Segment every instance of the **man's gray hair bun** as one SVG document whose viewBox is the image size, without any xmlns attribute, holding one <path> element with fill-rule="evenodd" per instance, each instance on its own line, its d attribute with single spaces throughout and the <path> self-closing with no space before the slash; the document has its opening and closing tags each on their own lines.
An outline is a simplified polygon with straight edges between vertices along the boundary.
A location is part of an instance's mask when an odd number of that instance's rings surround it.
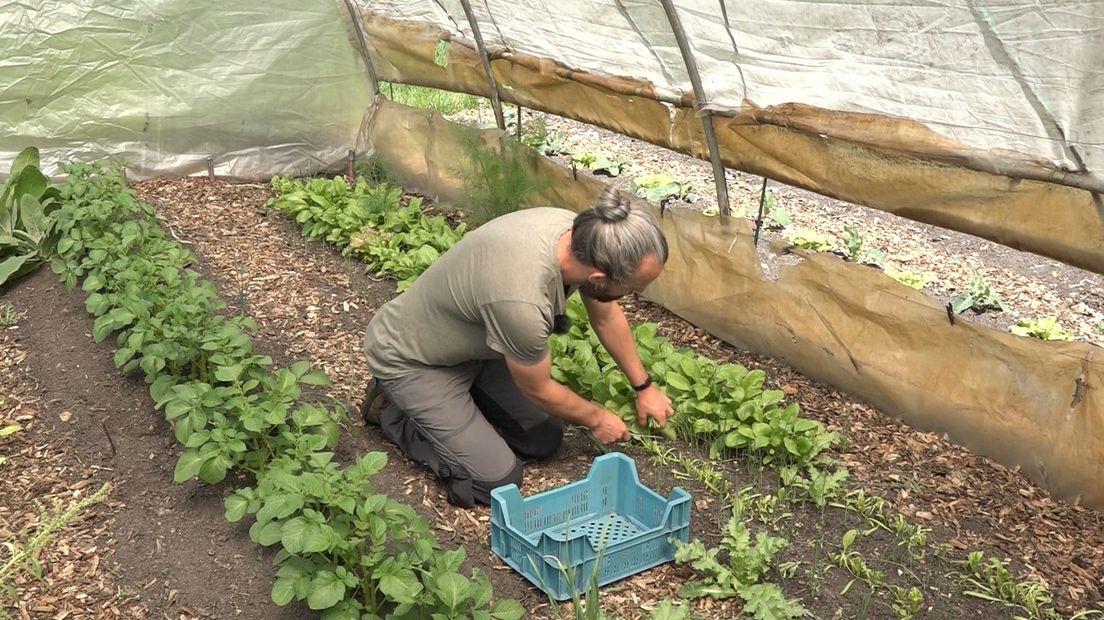
<svg viewBox="0 0 1104 620">
<path fill-rule="evenodd" d="M 572 231 L 572 251 L 574 256 L 583 263 L 603 271 L 611 281 L 621 284 L 627 284 L 635 275 L 644 259 L 651 254 L 662 263 L 666 263 L 668 256 L 668 245 L 659 223 L 647 208 L 612 187 L 607 186 L 594 204 L 576 216 Z"/>
</svg>

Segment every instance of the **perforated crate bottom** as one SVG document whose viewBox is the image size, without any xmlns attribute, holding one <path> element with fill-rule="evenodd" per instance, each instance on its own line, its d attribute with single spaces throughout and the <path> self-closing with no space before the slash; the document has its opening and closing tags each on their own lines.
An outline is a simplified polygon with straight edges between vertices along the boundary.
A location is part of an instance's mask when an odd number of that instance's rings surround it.
<svg viewBox="0 0 1104 620">
<path fill-rule="evenodd" d="M 594 549 L 603 549 L 634 538 L 643 531 L 638 525 L 618 514 L 613 512 L 607 512 L 578 523 L 570 524 L 556 533 L 569 539 L 576 534 L 584 534 Z"/>
</svg>

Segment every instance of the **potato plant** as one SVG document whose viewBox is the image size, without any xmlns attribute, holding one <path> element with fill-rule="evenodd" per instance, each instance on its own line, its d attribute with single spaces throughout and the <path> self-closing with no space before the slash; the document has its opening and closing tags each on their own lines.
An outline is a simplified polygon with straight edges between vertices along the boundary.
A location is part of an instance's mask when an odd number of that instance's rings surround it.
<svg viewBox="0 0 1104 620">
<path fill-rule="evenodd" d="M 70 167 L 56 223 L 61 239 L 53 266 L 69 289 L 82 281 L 88 310 L 94 315 L 93 337 L 99 342 L 116 332 L 115 364 L 125 372 L 139 372 L 150 385 L 150 393 L 185 449 L 177 462 L 174 478 L 178 483 L 197 477 L 210 484 L 222 481 L 234 469 L 254 475 L 257 486 L 239 490 L 227 501 L 227 517 L 234 521 L 255 513 L 251 537 L 262 545 L 281 545 L 275 557 L 280 567 L 271 597 L 280 605 L 298 598 L 330 619 L 373 618 L 386 613 L 395 618 L 420 618 L 426 609 L 435 618 L 519 619 L 525 612 L 513 600 L 492 605 L 489 583 L 482 573 L 466 577 L 457 572 L 463 552 L 443 552 L 412 510 L 373 491 L 369 478 L 383 466 L 382 454 L 367 455 L 345 470 L 332 463 L 342 411 L 303 401 L 302 385 L 328 385 L 329 378 L 302 361 L 274 370 L 270 357 L 254 355 L 248 331 L 254 327 L 246 318 L 226 318 L 214 288 L 187 267 L 196 257 L 163 235 L 149 207 L 137 201 L 116 169 L 95 165 Z M 350 225 L 346 220 L 334 219 L 332 225 Z"/>
</svg>

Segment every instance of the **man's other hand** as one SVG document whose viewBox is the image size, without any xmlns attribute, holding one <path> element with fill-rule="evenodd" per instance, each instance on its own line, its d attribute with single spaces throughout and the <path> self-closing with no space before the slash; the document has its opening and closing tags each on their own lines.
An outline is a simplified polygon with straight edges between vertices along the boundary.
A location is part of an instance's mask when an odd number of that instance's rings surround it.
<svg viewBox="0 0 1104 620">
<path fill-rule="evenodd" d="M 647 426 L 648 417 L 654 419 L 661 428 L 665 427 L 668 420 L 674 413 L 671 399 L 658 388 L 652 385 L 637 394 L 636 405 L 638 423 L 643 427 Z"/>
<path fill-rule="evenodd" d="M 629 429 L 623 420 L 616 414 L 608 410 L 603 409 L 595 421 L 591 424 L 590 429 L 593 436 L 600 442 L 604 444 L 608 444 L 617 441 L 624 441 L 630 439 Z"/>
</svg>

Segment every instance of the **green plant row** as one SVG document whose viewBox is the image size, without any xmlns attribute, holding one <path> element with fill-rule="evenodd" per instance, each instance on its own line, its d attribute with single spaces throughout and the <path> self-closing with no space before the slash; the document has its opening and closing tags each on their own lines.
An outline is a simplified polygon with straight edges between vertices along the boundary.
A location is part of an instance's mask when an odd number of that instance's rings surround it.
<svg viewBox="0 0 1104 620">
<path fill-rule="evenodd" d="M 213 286 L 187 267 L 196 257 L 166 236 L 156 224 L 152 209 L 137 200 L 117 169 L 100 165 L 68 166 L 69 181 L 60 189 L 61 206 L 55 214 L 59 241 L 53 267 L 69 290 L 83 280 L 87 309 L 94 315 L 93 338 L 99 342 L 116 333 L 115 363 L 122 371 L 142 373 L 158 408 L 163 410 L 184 450 L 177 463 L 174 477 L 178 482 L 197 477 L 211 484 L 221 481 L 234 469 L 252 474 L 257 484 L 237 491 L 226 500 L 227 519 L 234 522 L 253 514 L 252 540 L 278 549 L 274 560 L 279 568 L 271 599 L 280 606 L 299 599 L 328 619 L 378 618 L 520 618 L 525 612 L 514 600 L 491 604 L 490 582 L 478 572 L 467 578 L 458 571 L 464 551 L 444 552 L 429 531 L 428 524 L 409 507 L 375 491 L 370 479 L 387 461 L 383 453 L 368 453 L 343 470 L 331 461 L 345 410 L 308 401 L 302 386 L 328 385 L 328 377 L 303 362 L 273 370 L 271 358 L 254 354 L 248 332 L 255 327 L 246 317 L 228 318 Z"/>
<path fill-rule="evenodd" d="M 722 364 L 687 349 L 676 348 L 664 337 L 657 335 L 654 322 L 634 326 L 632 330 L 642 361 L 656 383 L 671 397 L 676 414 L 663 433 L 669 438 L 680 437 L 688 441 L 708 444 L 712 459 L 741 450 L 767 464 L 811 464 L 817 455 L 836 441 L 836 435 L 826 431 L 820 422 L 801 417 L 797 403 L 784 405 L 782 391 L 763 389 L 765 374 L 760 370 L 749 370 L 739 364 Z M 554 337 L 550 341 L 555 379 L 621 415 L 638 435 L 645 436 L 652 432 L 636 423 L 634 391 L 587 322 L 583 303 L 574 297 L 567 306 L 572 326 L 566 335 Z"/>
<path fill-rule="evenodd" d="M 402 189 L 384 184 L 374 185 L 360 178 L 352 187 L 343 178 L 299 180 L 276 176 L 271 182 L 276 194 L 270 204 L 288 213 L 302 228 L 304 236 L 314 239 L 322 239 L 338 247 L 344 255 L 354 255 L 366 262 L 369 273 L 398 280 L 398 291 L 405 291 L 418 276 L 459 240 L 465 232 L 464 223 L 454 228 L 441 216 L 425 216 L 420 198 L 412 197 L 404 207 L 401 203 Z"/>
</svg>

